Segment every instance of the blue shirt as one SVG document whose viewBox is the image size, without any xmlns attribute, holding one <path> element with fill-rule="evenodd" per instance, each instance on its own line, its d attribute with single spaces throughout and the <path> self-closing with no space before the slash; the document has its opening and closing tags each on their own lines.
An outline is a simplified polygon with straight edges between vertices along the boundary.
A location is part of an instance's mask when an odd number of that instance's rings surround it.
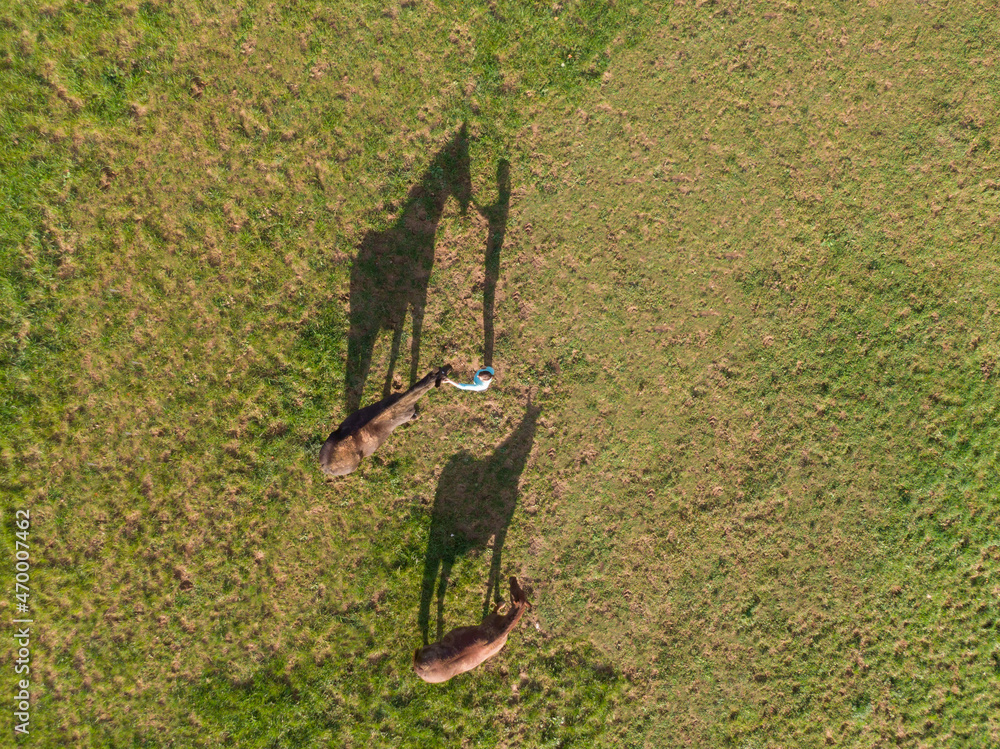
<svg viewBox="0 0 1000 749">
<path fill-rule="evenodd" d="M 450 384 L 461 390 L 482 392 L 486 390 L 491 385 L 494 372 L 493 367 L 481 367 L 474 375 L 472 384 L 462 384 L 456 383 L 450 380 L 447 380 Z M 480 378 L 480 373 L 487 373 L 492 377 L 485 381 Z"/>
</svg>

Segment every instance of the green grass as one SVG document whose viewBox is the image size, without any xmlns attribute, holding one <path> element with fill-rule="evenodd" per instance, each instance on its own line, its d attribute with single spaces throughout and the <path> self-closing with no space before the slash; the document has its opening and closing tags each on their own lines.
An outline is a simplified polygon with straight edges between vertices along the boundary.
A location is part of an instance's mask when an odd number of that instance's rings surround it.
<svg viewBox="0 0 1000 749">
<path fill-rule="evenodd" d="M 14 550 L 13 510 L 31 508 L 32 732 L 25 746 L 904 746 L 984 746 L 998 743 L 998 356 L 998 22 L 987 4 L 883 10 L 842 4 L 592 3 L 213 4 L 184 3 L 22 4 L 0 10 L 0 466 L 5 547 Z M 463 123 L 468 123 L 472 208 L 449 199 L 438 225 L 418 369 L 449 361 L 465 376 L 483 361 L 488 221 L 475 208 L 498 205 L 497 164 L 510 161 L 511 196 L 495 297 L 495 385 L 485 394 L 433 391 L 420 414 L 350 476 L 325 483 L 315 461 L 320 444 L 343 417 L 353 260 L 366 234 L 398 227 L 408 194 Z M 491 481 L 517 495 L 500 569 L 526 583 L 533 607 L 500 656 L 445 685 L 425 685 L 411 671 L 436 501 L 488 516 L 490 497 L 440 495 L 495 464 L 532 405 L 542 407 L 519 466 L 498 469 Z M 442 612 L 445 628 L 471 624 L 481 615 L 493 548 L 476 543 L 453 567 Z M 378 398 L 391 356 L 391 332 L 377 338 L 364 401 Z M 408 317 L 394 379 L 403 389 L 409 370 Z M 10 574 L 2 609 L 15 611 Z"/>
</svg>

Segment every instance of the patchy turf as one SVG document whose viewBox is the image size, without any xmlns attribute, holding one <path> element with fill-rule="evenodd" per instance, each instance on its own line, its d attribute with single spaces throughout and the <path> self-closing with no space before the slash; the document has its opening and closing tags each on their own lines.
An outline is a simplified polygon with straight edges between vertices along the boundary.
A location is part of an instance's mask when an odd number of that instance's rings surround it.
<svg viewBox="0 0 1000 749">
<path fill-rule="evenodd" d="M 24 745 L 251 746 L 974 746 L 998 743 L 997 489 L 998 225 L 998 20 L 986 4 L 943 9 L 696 3 L 483 3 L 224 5 L 184 2 L 27 7 L 2 10 L 3 211 L 0 251 L 0 460 L 6 545 L 14 549 L 13 509 L 32 510 L 32 732 Z M 489 359 L 500 375 L 487 393 L 431 392 L 420 415 L 350 476 L 324 483 L 315 461 L 319 446 L 345 414 L 350 379 L 368 402 L 447 360 L 465 375 Z M 499 657 L 443 686 L 424 685 L 409 670 L 413 649 L 440 630 L 474 622 L 492 600 L 491 576 L 517 574 L 534 606 Z M 375 268 L 393 284 L 365 286 L 365 247 Z"/>
</svg>

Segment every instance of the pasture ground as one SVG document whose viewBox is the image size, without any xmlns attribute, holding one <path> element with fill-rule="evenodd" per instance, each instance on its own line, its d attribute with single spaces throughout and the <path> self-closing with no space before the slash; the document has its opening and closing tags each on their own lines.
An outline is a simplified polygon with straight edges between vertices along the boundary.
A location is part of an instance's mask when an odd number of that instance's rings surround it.
<svg viewBox="0 0 1000 749">
<path fill-rule="evenodd" d="M 850 3 L 584 2 L 223 3 L 193 0 L 84 3 L 5 3 L 0 13 L 0 479 L 4 492 L 2 617 L 14 619 L 14 510 L 31 509 L 32 727 L 20 746 L 356 746 L 943 747 L 1000 745 L 1000 533 L 998 449 L 1000 148 L 1000 21 L 990 3 L 906 4 L 888 10 Z M 448 361 L 464 373 L 483 362 L 483 310 L 493 308 L 497 381 L 485 394 L 433 391 L 420 415 L 350 477 L 324 483 L 315 456 L 343 413 L 353 258 L 366 233 L 392 228 L 413 184 L 432 178 L 431 158 L 467 122 L 473 206 L 450 199 L 439 222 L 418 369 Z M 409 667 L 416 646 L 435 507 L 459 493 L 488 516 L 491 506 L 468 485 L 479 477 L 515 506 L 503 522 L 502 575 L 517 574 L 534 605 L 500 657 L 442 687 L 419 682 Z M 447 629 L 479 618 L 494 549 L 479 543 L 455 560 L 441 617 Z M 501 161 L 510 163 L 510 200 L 493 300 L 484 258 Z M 365 400 L 378 398 L 391 355 L 391 333 L 377 340 Z M 12 695 L 14 644 L 6 640 L 2 685 Z M 405 387 L 410 365 L 406 329 L 395 385 Z"/>
</svg>

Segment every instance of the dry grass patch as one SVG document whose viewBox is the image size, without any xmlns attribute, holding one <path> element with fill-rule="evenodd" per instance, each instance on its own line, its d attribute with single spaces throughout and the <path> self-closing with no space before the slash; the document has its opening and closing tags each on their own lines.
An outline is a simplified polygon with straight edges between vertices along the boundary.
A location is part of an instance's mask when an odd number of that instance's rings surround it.
<svg viewBox="0 0 1000 749">
<path fill-rule="evenodd" d="M 5 202 L 0 260 L 0 473 L 9 506 L 31 505 L 39 622 L 35 681 L 40 744 L 467 745 L 942 745 L 991 741 L 995 694 L 996 359 L 996 149 L 994 21 L 988 9 L 758 9 L 683 2 L 657 11 L 628 3 L 355 6 L 276 8 L 152 2 L 95 9 L 71 4 L 4 11 L 0 71 L 9 141 L 0 151 Z M 407 196 L 463 122 L 469 123 L 472 208 L 448 200 L 437 228 L 419 368 L 447 361 L 467 375 L 485 356 L 484 313 L 493 305 L 495 386 L 482 395 L 443 390 L 358 473 L 329 484 L 314 470 L 317 447 L 342 417 L 353 258 L 364 235 L 394 226 Z M 449 460 L 465 451 L 474 466 L 497 460 L 531 404 L 542 408 L 519 472 L 504 485 L 517 500 L 504 528 L 503 568 L 528 583 L 535 608 L 502 659 L 446 689 L 426 689 L 411 676 L 434 507 Z M 458 555 L 444 601 L 446 628 L 480 612 L 496 536 Z M 391 333 L 377 338 L 363 401 L 376 399 L 393 356 Z M 503 227 L 497 286 L 492 290 L 488 232 Z M 396 370 L 405 388 L 412 323 L 406 318 Z M 509 216 L 501 220 L 500 164 L 510 162 Z"/>
</svg>

